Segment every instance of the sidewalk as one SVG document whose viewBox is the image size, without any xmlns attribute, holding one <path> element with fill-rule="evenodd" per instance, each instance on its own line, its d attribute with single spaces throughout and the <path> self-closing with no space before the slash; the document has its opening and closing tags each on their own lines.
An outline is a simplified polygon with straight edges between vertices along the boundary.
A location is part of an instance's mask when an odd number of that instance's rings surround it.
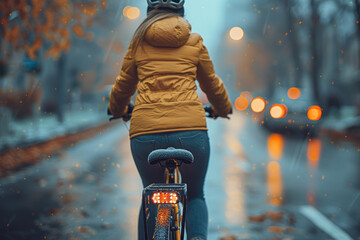
<svg viewBox="0 0 360 240">
<path fill-rule="evenodd" d="M 64 123 L 59 123 L 56 118 L 56 115 L 46 115 L 23 120 L 10 122 L 8 133 L 0 136 L 0 153 L 8 149 L 16 148 L 20 148 L 44 142 L 49 140 L 66 134 L 70 134 L 105 123 L 109 120 L 105 111 L 101 112 L 97 110 L 85 109 L 83 110 L 69 111 L 65 113 L 64 119 Z"/>
<path fill-rule="evenodd" d="M 347 107 L 349 108 L 343 108 L 341 112 L 338 115 L 332 114 L 326 117 L 321 124 L 319 131 L 320 135 L 325 135 L 333 138 L 337 140 L 343 140 L 355 142 L 356 144 L 360 144 L 360 116 L 356 116 L 355 112 L 355 108 Z"/>
<path fill-rule="evenodd" d="M 49 159 L 64 148 L 72 146 L 78 142 L 92 137 L 106 130 L 110 127 L 107 116 L 103 112 L 90 110 L 81 110 L 77 111 L 70 111 L 65 114 L 64 123 L 59 123 L 55 116 L 43 116 L 40 118 L 34 118 L 21 121 L 11 122 L 8 134 L 0 137 L 1 148 L 0 155 L 0 177 L 3 177 L 28 165 L 31 165 L 45 159 Z"/>
</svg>

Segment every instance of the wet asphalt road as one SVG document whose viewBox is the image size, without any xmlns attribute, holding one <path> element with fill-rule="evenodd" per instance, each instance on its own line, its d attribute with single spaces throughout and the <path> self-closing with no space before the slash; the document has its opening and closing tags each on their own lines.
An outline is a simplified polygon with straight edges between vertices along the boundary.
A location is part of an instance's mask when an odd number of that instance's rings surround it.
<svg viewBox="0 0 360 240">
<path fill-rule="evenodd" d="M 344 141 L 339 142 L 328 138 L 311 138 L 289 137 L 268 132 L 243 114 L 234 114 L 231 121 L 225 120 L 208 120 L 211 143 L 211 156 L 205 191 L 209 212 L 209 239 L 360 239 L 360 146 Z M 137 216 L 142 188 L 135 166 L 132 162 L 127 127 L 120 123 L 111 129 L 48 158 L 38 164 L 24 169 L 10 176 L 0 179 L 0 239 L 136 239 Z"/>
</svg>

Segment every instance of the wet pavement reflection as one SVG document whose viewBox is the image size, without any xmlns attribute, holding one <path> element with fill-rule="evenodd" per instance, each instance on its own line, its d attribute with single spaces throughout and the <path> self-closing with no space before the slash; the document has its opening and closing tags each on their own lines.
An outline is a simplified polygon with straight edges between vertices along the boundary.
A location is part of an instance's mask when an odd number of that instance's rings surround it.
<svg viewBox="0 0 360 240">
<path fill-rule="evenodd" d="M 272 207 L 273 206 L 278 207 L 282 205 L 282 200 L 283 200 L 282 196 L 283 192 L 283 187 L 281 171 L 280 165 L 277 161 L 272 161 L 268 164 L 267 169 L 267 189 L 268 201 Z"/>
<path fill-rule="evenodd" d="M 307 151 L 308 165 L 310 169 L 311 170 L 316 171 L 318 167 L 322 148 L 322 143 L 321 139 L 319 139 L 315 138 L 308 141 Z"/>
<path fill-rule="evenodd" d="M 282 158 L 284 147 L 284 138 L 281 134 L 273 133 L 268 136 L 268 140 L 267 147 L 269 155 L 272 160 L 279 160 Z"/>
</svg>

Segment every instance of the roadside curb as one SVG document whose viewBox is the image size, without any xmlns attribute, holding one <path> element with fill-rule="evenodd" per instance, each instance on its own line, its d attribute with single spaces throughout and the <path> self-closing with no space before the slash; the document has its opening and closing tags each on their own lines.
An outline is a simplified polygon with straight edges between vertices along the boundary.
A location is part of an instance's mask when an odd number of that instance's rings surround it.
<svg viewBox="0 0 360 240">
<path fill-rule="evenodd" d="M 360 147 L 360 135 L 354 134 L 355 133 L 341 131 L 327 128 L 320 128 L 319 131 L 319 135 L 326 136 L 338 141 L 344 141 L 351 142 Z"/>
<path fill-rule="evenodd" d="M 96 126 L 90 127 L 73 133 L 69 133 L 39 142 L 24 147 L 20 147 L 8 149 L 0 153 L 0 178 L 10 175 L 10 174 L 19 170 L 24 167 L 35 164 L 45 159 L 49 159 L 50 158 L 62 149 L 73 146 L 76 143 L 81 141 L 92 137 L 97 134 L 101 134 L 117 123 L 113 123 L 106 122 Z"/>
</svg>

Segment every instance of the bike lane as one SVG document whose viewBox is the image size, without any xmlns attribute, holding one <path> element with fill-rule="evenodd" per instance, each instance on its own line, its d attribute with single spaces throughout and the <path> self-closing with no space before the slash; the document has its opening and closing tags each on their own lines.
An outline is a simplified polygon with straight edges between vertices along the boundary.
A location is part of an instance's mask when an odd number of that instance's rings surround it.
<svg viewBox="0 0 360 240">
<path fill-rule="evenodd" d="M 136 239 L 136 225 L 141 196 L 142 186 L 131 156 L 127 129 L 122 122 L 107 131 L 99 133 L 94 137 L 64 150 L 37 164 L 24 169 L 0 180 L 0 239 Z M 235 113 L 230 120 L 208 120 L 209 134 L 211 141 L 211 157 L 206 182 L 205 191 L 209 214 L 209 240 L 246 239 L 334 239 L 316 224 L 313 217 L 303 215 L 308 210 L 301 210 L 302 206 L 314 206 L 322 212 L 326 207 L 337 206 L 320 199 L 319 195 L 324 193 L 322 188 L 313 188 L 313 196 L 307 191 L 320 183 L 313 181 L 316 177 L 327 183 L 327 174 L 314 172 L 313 177 L 305 176 L 308 172 L 303 170 L 302 156 L 287 160 L 288 156 L 294 156 L 293 150 L 298 148 L 295 155 L 306 155 L 307 147 L 299 147 L 297 140 L 295 144 L 283 143 L 271 134 L 265 134 L 257 129 L 248 117 L 242 114 Z M 350 232 L 352 237 L 358 234 L 346 214 L 334 214 L 333 222 L 346 232 Z M 358 204 L 351 191 L 349 201 L 354 203 L 352 208 Z M 319 205 L 311 205 L 309 201 L 316 201 Z M 345 156 L 354 157 L 353 152 Z M 335 185 L 335 190 L 339 190 L 340 186 Z M 280 146 L 288 144 L 288 149 Z"/>
</svg>

